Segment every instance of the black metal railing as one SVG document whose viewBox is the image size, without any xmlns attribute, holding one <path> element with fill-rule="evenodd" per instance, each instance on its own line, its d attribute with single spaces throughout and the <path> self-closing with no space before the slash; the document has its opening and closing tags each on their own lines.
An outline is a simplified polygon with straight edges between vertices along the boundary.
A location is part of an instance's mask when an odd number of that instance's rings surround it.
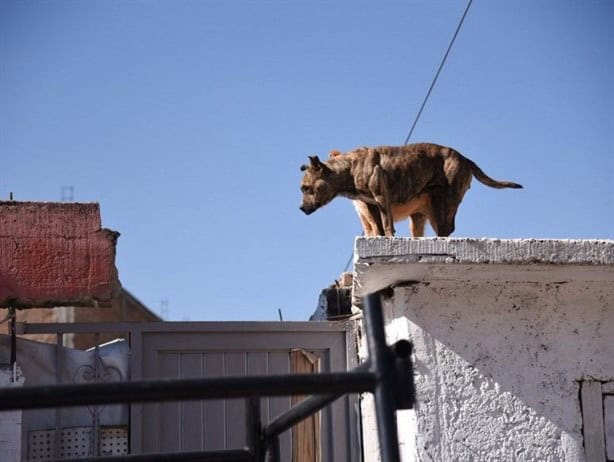
<svg viewBox="0 0 614 462">
<path fill-rule="evenodd" d="M 246 398 L 246 431 L 248 447 L 244 449 L 196 452 L 133 455 L 71 459 L 78 462 L 186 461 L 227 462 L 279 462 L 279 436 L 301 421 L 348 393 L 372 392 L 374 397 L 382 462 L 400 462 L 395 410 L 412 408 L 414 403 L 413 371 L 410 358 L 412 346 L 407 340 L 401 340 L 391 347 L 386 344 L 380 293 L 366 295 L 364 302 L 364 317 L 369 357 L 367 361 L 348 372 L 286 375 L 143 381 L 134 382 L 74 385 L 58 385 L 0 389 L 0 410 L 64 407 L 129 402 L 176 401 L 178 395 L 183 400 Z M 264 426 L 260 416 L 260 397 L 285 395 L 312 394 Z"/>
</svg>

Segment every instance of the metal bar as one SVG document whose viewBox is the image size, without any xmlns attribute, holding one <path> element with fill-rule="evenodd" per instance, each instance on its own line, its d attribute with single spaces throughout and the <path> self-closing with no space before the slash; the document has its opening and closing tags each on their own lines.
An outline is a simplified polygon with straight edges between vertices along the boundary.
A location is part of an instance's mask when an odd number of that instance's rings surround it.
<svg viewBox="0 0 614 462">
<path fill-rule="evenodd" d="M 277 321 L 273 322 L 251 321 L 225 321 L 221 322 L 195 321 L 184 322 L 170 321 L 162 322 L 112 322 L 90 323 L 77 322 L 73 323 L 29 323 L 17 322 L 18 328 L 23 329 L 23 333 L 31 334 L 38 333 L 60 333 L 128 332 L 138 330 L 145 332 L 220 332 L 229 331 L 236 332 L 239 325 L 242 332 L 260 332 L 264 330 L 274 332 L 342 332 L 348 329 L 347 323 L 323 321 L 284 321 L 283 324 Z"/>
<path fill-rule="evenodd" d="M 251 397 L 245 400 L 246 404 L 246 435 L 247 441 L 250 446 L 251 451 L 253 455 L 253 461 L 257 462 L 261 461 L 263 456 L 262 451 L 262 428 L 260 408 L 260 399 L 257 397 Z"/>
<path fill-rule="evenodd" d="M 248 449 L 240 449 L 238 450 L 224 450 L 200 452 L 189 452 L 158 454 L 122 455 L 70 459 L 71 462 L 254 462 L 254 455 Z M 66 459 L 56 459 L 48 462 L 65 462 Z"/>
<path fill-rule="evenodd" d="M 294 406 L 271 422 L 264 427 L 263 434 L 265 441 L 276 437 L 282 433 L 288 430 L 300 422 L 333 402 L 345 394 L 344 392 L 331 394 L 313 396 L 305 400 Z"/>
<path fill-rule="evenodd" d="M 61 386 L 62 380 L 62 373 L 64 366 L 63 348 L 64 338 L 64 333 L 56 333 L 56 339 L 55 352 L 56 382 L 57 386 Z M 60 458 L 62 421 L 62 408 L 55 408 L 55 424 L 54 447 L 54 457 Z"/>
<path fill-rule="evenodd" d="M 92 413 L 92 420 L 93 426 L 91 452 L 94 452 L 90 455 L 99 456 L 100 454 L 100 440 L 99 435 L 100 425 L 100 408 L 96 406 L 89 411 Z M 94 351 L 94 382 L 96 383 L 100 382 L 100 353 L 99 349 L 100 333 L 96 332 L 94 335 L 94 342 L 95 346 Z"/>
<path fill-rule="evenodd" d="M 94 333 L 98 332 L 102 333 L 113 332 L 130 332 L 136 330 L 140 330 L 148 324 L 157 324 L 155 323 L 125 322 L 113 322 L 89 323 L 77 322 L 73 323 L 69 322 L 59 323 L 39 323 L 19 322 L 18 325 L 21 334 L 35 334 L 62 333 L 66 334 L 71 333 Z"/>
<path fill-rule="evenodd" d="M 9 307 L 9 320 L 10 342 L 10 363 L 12 368 L 16 367 L 14 366 L 17 361 L 17 350 L 16 339 L 17 335 L 16 328 L 16 311 L 14 307 Z"/>
<path fill-rule="evenodd" d="M 142 451 L 143 441 L 142 421 L 143 407 L 142 403 L 131 403 L 129 409 L 129 420 L 130 424 L 129 441 L 129 453 L 134 454 L 140 454 Z M 140 381 L 142 378 L 142 336 L 140 330 L 134 330 L 129 332 L 129 343 L 130 353 L 129 358 L 130 364 L 129 371 L 129 380 L 134 381 Z"/>
<path fill-rule="evenodd" d="M 301 421 L 325 407 L 346 394 L 345 392 L 340 392 L 323 395 L 313 395 L 308 397 L 304 400 L 297 404 L 278 416 L 264 427 L 263 432 L 263 437 L 267 440 L 288 430 Z M 353 369 L 353 372 L 361 372 L 366 371 L 371 367 L 369 362 L 365 362 Z"/>
<path fill-rule="evenodd" d="M 44 408 L 63 406 L 80 406 L 90 404 L 104 404 L 126 402 L 179 401 L 210 399 L 228 399 L 255 396 L 285 396 L 295 394 L 313 394 L 346 393 L 372 391 L 375 387 L 375 375 L 371 372 L 347 372 L 343 373 L 299 374 L 270 376 L 230 377 L 188 379 L 171 379 L 151 381 L 71 385 L 55 386 L 56 385 L 15 388 L 0 388 L 0 410 Z"/>
<path fill-rule="evenodd" d="M 267 441 L 266 445 L 265 462 L 281 462 L 280 457 L 280 444 L 279 435 L 276 435 Z"/>
<path fill-rule="evenodd" d="M 373 366 L 373 371 L 377 378 L 377 382 L 374 394 L 381 457 L 384 462 L 400 462 L 400 456 L 398 444 L 398 435 L 396 423 L 395 395 L 396 381 L 393 356 L 386 343 L 382 310 L 382 306 L 379 293 L 366 295 L 364 306 L 365 324 L 367 336 L 367 343 L 370 361 Z"/>
</svg>

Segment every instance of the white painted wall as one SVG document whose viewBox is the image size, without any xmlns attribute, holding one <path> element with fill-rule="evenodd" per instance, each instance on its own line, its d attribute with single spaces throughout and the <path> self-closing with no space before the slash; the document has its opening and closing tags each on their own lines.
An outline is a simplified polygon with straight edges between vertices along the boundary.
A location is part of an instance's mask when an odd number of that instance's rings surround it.
<svg viewBox="0 0 614 462">
<path fill-rule="evenodd" d="M 454 239 L 417 239 L 358 239 L 356 245 L 356 295 L 397 283 L 392 297 L 384 302 L 389 341 L 409 337 L 415 344 L 415 375 L 418 402 L 415 411 L 405 411 L 398 416 L 403 461 L 470 461 L 474 460 L 517 461 L 584 461 L 582 418 L 579 396 L 579 381 L 585 379 L 612 381 L 614 377 L 614 241 L 517 241 Z M 366 461 L 378 461 L 374 412 L 370 398 L 363 401 L 363 425 Z"/>
</svg>

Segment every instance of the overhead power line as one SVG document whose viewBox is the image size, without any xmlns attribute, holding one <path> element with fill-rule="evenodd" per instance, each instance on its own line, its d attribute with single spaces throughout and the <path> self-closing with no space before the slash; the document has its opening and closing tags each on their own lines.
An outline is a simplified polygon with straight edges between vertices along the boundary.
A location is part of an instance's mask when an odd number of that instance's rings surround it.
<svg viewBox="0 0 614 462">
<path fill-rule="evenodd" d="M 344 268 L 343 272 L 347 272 L 352 262 L 354 254 L 353 255 L 353 251 L 350 255 L 348 260 Z"/>
<path fill-rule="evenodd" d="M 445 64 L 456 39 L 462 27 L 473 0 L 469 0 L 456 29 L 453 35 L 445 53 L 437 71 L 431 83 L 427 93 L 423 101 L 407 136 L 404 143 L 406 145 L 409 141 L 420 117 L 426 105 L 441 72 Z M 352 263 L 353 257 L 353 252 L 349 258 L 345 266 L 343 271 L 347 271 Z"/>
<path fill-rule="evenodd" d="M 469 0 L 463 14 L 451 40 L 446 51 L 437 71 L 432 81 L 427 93 L 417 114 L 409 132 L 405 140 L 404 145 L 408 144 L 419 119 L 424 109 L 439 76 L 445 64 L 453 45 L 466 17 L 473 0 Z"/>
</svg>

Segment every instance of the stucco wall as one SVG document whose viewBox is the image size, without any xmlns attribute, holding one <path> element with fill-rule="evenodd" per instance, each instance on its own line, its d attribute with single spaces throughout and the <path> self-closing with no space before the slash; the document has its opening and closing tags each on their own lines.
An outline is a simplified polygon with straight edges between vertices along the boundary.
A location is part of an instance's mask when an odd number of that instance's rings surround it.
<svg viewBox="0 0 614 462">
<path fill-rule="evenodd" d="M 579 381 L 585 379 L 614 380 L 614 350 L 612 339 L 614 328 L 614 268 L 609 260 L 614 258 L 612 242 L 542 241 L 559 252 L 545 252 L 539 257 L 540 242 L 480 240 L 464 240 L 475 255 L 468 256 L 461 239 L 434 243 L 395 239 L 379 241 L 386 248 L 378 250 L 376 243 L 363 240 L 368 247 L 357 245 L 357 292 L 393 281 L 398 286 L 384 303 L 389 341 L 410 337 L 415 346 L 415 377 L 417 389 L 416 411 L 405 411 L 398 416 L 403 459 L 425 461 L 480 460 L 583 461 L 582 417 L 579 396 Z M 368 398 L 363 404 L 366 461 L 378 460 L 372 404 Z M 589 250 L 583 257 L 567 245 Z M 517 253 L 505 253 L 514 247 L 522 250 Z M 424 252 L 426 245 L 436 252 Z"/>
</svg>

